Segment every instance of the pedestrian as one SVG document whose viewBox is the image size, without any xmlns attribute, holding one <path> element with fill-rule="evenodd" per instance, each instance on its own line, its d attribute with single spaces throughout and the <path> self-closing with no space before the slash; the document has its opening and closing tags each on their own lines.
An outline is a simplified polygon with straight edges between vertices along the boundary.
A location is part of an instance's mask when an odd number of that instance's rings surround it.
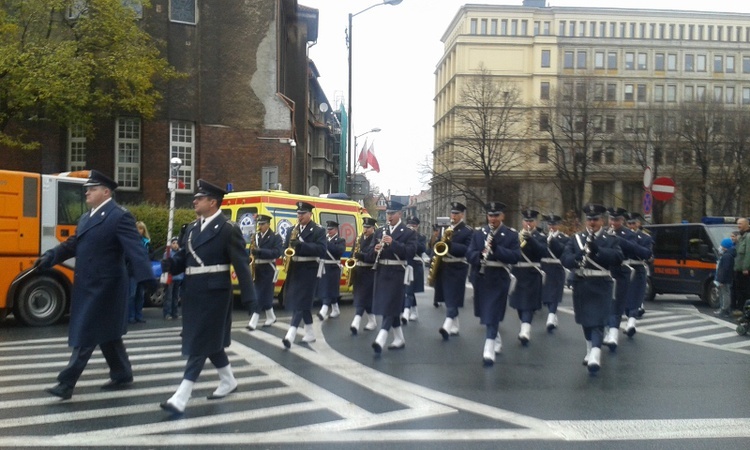
<svg viewBox="0 0 750 450">
<path fill-rule="evenodd" d="M 401 203 L 394 201 L 389 201 L 386 207 L 387 224 L 375 232 L 376 245 L 370 250 L 374 262 L 375 274 L 373 300 L 373 313 L 383 316 L 381 327 L 375 340 L 371 345 L 376 354 L 380 354 L 385 346 L 392 327 L 394 338 L 388 349 L 403 349 L 406 345 L 400 318 L 404 306 L 405 288 L 411 281 L 412 277 L 411 268 L 408 263 L 415 255 L 417 242 L 416 233 L 405 226 L 401 219 L 404 207 Z"/>
<path fill-rule="evenodd" d="M 466 207 L 458 202 L 451 202 L 450 221 L 452 225 L 444 231 L 442 241 L 445 245 L 446 253 L 441 257 L 435 254 L 433 256 L 433 261 L 438 257 L 442 258 L 435 273 L 429 273 L 434 279 L 434 305 L 444 303 L 446 307 L 446 317 L 439 331 L 444 341 L 448 340 L 451 335 L 458 335 L 460 331 L 459 320 L 459 309 L 464 306 L 465 287 L 469 268 L 466 258 L 466 253 L 471 242 L 473 231 L 464 221 L 465 217 Z"/>
<path fill-rule="evenodd" d="M 197 191 L 193 200 L 194 211 L 201 217 L 186 228 L 185 246 L 169 258 L 162 260 L 162 269 L 174 275 L 185 273 L 184 286 L 182 340 L 182 354 L 188 357 L 182 381 L 174 394 L 159 407 L 173 414 L 183 413 L 191 396 L 194 386 L 208 358 L 218 371 L 219 385 L 207 399 L 211 400 L 223 398 L 236 390 L 238 384 L 233 374 L 225 348 L 231 344 L 233 293 L 231 270 L 233 266 L 240 290 L 242 302 L 246 304 L 255 303 L 256 297 L 243 236 L 240 227 L 227 219 L 220 209 L 226 191 L 200 178 L 197 183 Z"/>
<path fill-rule="evenodd" d="M 519 234 L 521 253 L 521 258 L 518 263 L 513 266 L 512 272 L 517 280 L 516 289 L 510 294 L 509 301 L 510 306 L 516 309 L 521 323 L 518 338 L 522 345 L 527 346 L 530 340 L 531 325 L 535 311 L 541 309 L 542 303 L 542 287 L 544 283 L 545 275 L 541 268 L 541 259 L 548 256 L 547 243 L 547 236 L 537 228 L 537 219 L 539 212 L 532 209 L 522 210 L 523 222 L 523 229 Z"/>
<path fill-rule="evenodd" d="M 256 218 L 257 230 L 251 237 L 252 241 L 251 248 L 252 261 L 251 265 L 257 297 L 257 302 L 249 311 L 251 317 L 246 328 L 250 331 L 254 331 L 257 327 L 261 312 L 265 312 L 265 320 L 262 327 L 269 327 L 278 320 L 273 310 L 274 290 L 278 275 L 278 271 L 275 260 L 283 254 L 283 242 L 281 236 L 270 229 L 271 216 L 260 214 Z"/>
<path fill-rule="evenodd" d="M 417 236 L 417 242 L 416 253 L 413 259 L 409 260 L 409 264 L 412 268 L 413 272 L 413 281 L 406 287 L 404 311 L 401 317 L 402 324 L 408 324 L 409 321 L 414 321 L 418 320 L 418 314 L 416 298 L 416 294 L 424 291 L 424 262 L 421 256 L 426 252 L 427 238 L 419 233 L 420 220 L 416 217 L 411 217 L 407 219 L 407 227 L 415 232 Z"/>
<path fill-rule="evenodd" d="M 135 220 L 131 213 L 114 201 L 113 196 L 118 184 L 110 178 L 97 170 L 91 170 L 89 179 L 84 183 L 86 204 L 91 209 L 80 218 L 74 235 L 54 248 L 44 253 L 35 263 L 35 267 L 44 271 L 75 256 L 74 282 L 71 297 L 68 345 L 73 348 L 68 365 L 59 373 L 56 386 L 45 391 L 64 400 L 71 398 L 75 386 L 95 349 L 98 345 L 109 368 L 109 381 L 100 388 L 107 390 L 128 388 L 133 381 L 133 372 L 122 337 L 127 331 L 127 306 L 129 290 L 128 262 L 136 282 L 154 287 L 157 283 L 153 275 L 149 258 L 135 225 Z"/>
<path fill-rule="evenodd" d="M 718 288 L 719 303 L 720 307 L 713 314 L 728 318 L 731 314 L 732 302 L 731 294 L 733 279 L 733 270 L 735 254 L 734 244 L 731 238 L 725 238 L 721 241 L 714 283 Z"/>
<path fill-rule="evenodd" d="M 551 332 L 558 327 L 557 307 L 562 301 L 567 274 L 565 269 L 562 265 L 560 258 L 569 239 L 567 235 L 561 231 L 562 219 L 559 215 L 553 215 L 545 216 L 549 229 L 547 236 L 547 256 L 542 257 L 541 261 L 541 268 L 545 275 L 545 281 L 542 287 L 542 303 L 547 307 L 548 313 L 546 324 L 547 331 Z"/>
<path fill-rule="evenodd" d="M 621 265 L 624 258 L 617 238 L 605 232 L 603 226 L 606 208 L 598 204 L 589 204 L 583 207 L 583 211 L 586 216 L 586 231 L 575 233 L 568 242 L 561 258 L 563 265 L 575 273 L 572 281 L 574 313 L 575 321 L 582 327 L 587 349 L 583 362 L 591 374 L 597 372 L 601 365 L 601 347 L 604 335 L 604 328 L 611 314 L 614 291 L 614 281 L 610 270 Z"/>
<path fill-rule="evenodd" d="M 286 249 L 294 252 L 288 261 L 289 267 L 283 289 L 284 301 L 288 309 L 293 311 L 290 327 L 282 341 L 285 348 L 290 348 L 296 337 L 298 326 L 304 321 L 305 334 L 302 340 L 306 343 L 313 343 L 316 339 L 313 329 L 312 313 L 313 299 L 318 282 L 324 271 L 324 265 L 321 259 L 326 255 L 326 231 L 312 220 L 313 204 L 299 201 L 296 206 L 298 222 L 288 234 Z"/>
<path fill-rule="evenodd" d="M 129 287 L 128 316 L 130 324 L 141 323 L 146 322 L 143 316 L 143 308 L 146 295 L 152 294 L 144 290 L 142 285 L 138 283 L 136 279 L 131 276 Z M 141 237 L 141 243 L 150 256 L 151 250 L 150 235 L 146 225 L 143 221 L 136 221 L 136 227 Z"/>
<path fill-rule="evenodd" d="M 638 246 L 633 249 L 631 253 L 633 257 L 625 261 L 633 270 L 626 302 L 626 313 L 628 317 L 625 330 L 628 337 L 632 338 L 636 332 L 637 319 L 642 316 L 643 307 L 643 302 L 646 294 L 648 279 L 648 264 L 653 256 L 653 240 L 650 235 L 642 230 L 640 226 L 643 217 L 638 213 L 632 212 L 625 215 L 627 222 L 627 226 L 635 238 L 631 240 Z M 620 242 L 624 257 L 628 258 L 625 250 L 627 243 Z"/>
<path fill-rule="evenodd" d="M 737 220 L 738 230 L 740 234 L 735 245 L 736 254 L 734 262 L 734 279 L 733 283 L 736 294 L 735 301 L 733 315 L 741 316 L 745 301 L 750 299 L 750 232 L 750 224 L 747 218 L 741 218 Z"/>
<path fill-rule="evenodd" d="M 485 204 L 488 224 L 473 233 L 471 243 L 467 252 L 467 258 L 473 274 L 474 294 L 474 315 L 480 318 L 480 323 L 486 327 L 486 333 L 483 354 L 483 362 L 485 366 L 492 366 L 495 361 L 495 354 L 502 352 L 502 341 L 499 331 L 499 326 L 505 315 L 508 297 L 514 278 L 511 274 L 511 265 L 522 259 L 517 231 L 503 225 L 505 204 L 494 201 Z"/>
<path fill-rule="evenodd" d="M 355 315 L 350 326 L 351 333 L 357 336 L 363 315 L 367 312 L 367 322 L 364 327 L 365 330 L 371 331 L 377 328 L 376 317 L 372 310 L 374 282 L 375 273 L 373 269 L 375 254 L 372 250 L 376 243 L 374 234 L 376 222 L 372 217 L 364 217 L 363 222 L 363 232 L 355 245 L 353 256 L 356 262 L 351 272 L 353 291 L 353 299 L 355 310 Z"/>
<path fill-rule="evenodd" d="M 165 293 L 163 308 L 163 318 L 166 320 L 172 320 L 180 318 L 179 309 L 182 283 L 184 279 L 184 272 L 173 276 L 171 276 L 171 283 L 169 283 Z M 179 251 L 179 237 L 173 237 L 170 241 L 170 247 L 164 254 L 163 259 L 167 258 Z"/>
<path fill-rule="evenodd" d="M 325 267 L 325 271 L 320 280 L 317 286 L 316 296 L 321 300 L 321 309 L 318 314 L 319 320 L 326 320 L 329 316 L 335 318 L 340 315 L 339 301 L 340 293 L 341 265 L 341 258 L 346 248 L 346 244 L 345 239 L 339 236 L 339 223 L 330 219 L 326 224 L 326 251 L 323 260 Z"/>
</svg>

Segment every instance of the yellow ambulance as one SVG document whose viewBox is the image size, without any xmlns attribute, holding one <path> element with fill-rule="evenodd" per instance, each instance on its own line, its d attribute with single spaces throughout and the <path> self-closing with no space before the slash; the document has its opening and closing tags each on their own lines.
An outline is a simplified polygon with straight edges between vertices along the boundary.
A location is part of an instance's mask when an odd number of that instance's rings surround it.
<svg viewBox="0 0 750 450">
<path fill-rule="evenodd" d="M 257 214 L 263 214 L 272 217 L 270 228 L 280 235 L 284 244 L 297 219 L 297 202 L 303 201 L 314 205 L 313 221 L 324 227 L 327 221 L 335 221 L 339 223 L 339 235 L 346 240 L 346 250 L 341 259 L 342 267 L 345 260 L 350 257 L 356 239 L 363 232 L 362 221 L 363 217 L 369 217 L 368 213 L 357 201 L 326 197 L 315 197 L 293 194 L 283 191 L 270 190 L 268 191 L 252 191 L 232 192 L 224 196 L 221 208 L 225 216 L 239 224 L 248 245 L 255 231 Z M 279 273 L 275 288 L 275 296 L 279 295 L 286 276 L 282 258 L 278 258 L 276 262 Z M 348 271 L 343 269 L 340 282 L 342 298 L 352 298 L 352 290 L 347 281 Z M 235 287 L 235 293 L 239 292 L 236 286 L 236 277 L 233 271 L 232 276 Z"/>
</svg>

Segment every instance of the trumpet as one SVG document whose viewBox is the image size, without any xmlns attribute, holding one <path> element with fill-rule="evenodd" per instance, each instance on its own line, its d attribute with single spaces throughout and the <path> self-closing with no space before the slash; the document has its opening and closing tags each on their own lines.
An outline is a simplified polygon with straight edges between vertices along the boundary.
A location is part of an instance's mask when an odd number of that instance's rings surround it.
<svg viewBox="0 0 750 450">
<path fill-rule="evenodd" d="M 295 250 L 292 246 L 292 242 L 298 238 L 299 234 L 299 222 L 292 230 L 289 241 L 289 245 L 284 251 L 284 255 L 283 264 L 284 270 L 288 273 L 292 259 L 295 254 Z"/>
</svg>

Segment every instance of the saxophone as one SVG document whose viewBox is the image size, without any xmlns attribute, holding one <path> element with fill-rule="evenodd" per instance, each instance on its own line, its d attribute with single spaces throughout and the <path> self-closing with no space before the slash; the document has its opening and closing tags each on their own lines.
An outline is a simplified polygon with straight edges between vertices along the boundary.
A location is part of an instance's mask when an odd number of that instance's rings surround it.
<svg viewBox="0 0 750 450">
<path fill-rule="evenodd" d="M 436 281 L 436 276 L 443 257 L 448 254 L 449 244 L 452 238 L 453 230 L 453 226 L 451 226 L 444 231 L 442 239 L 434 245 L 433 250 L 434 255 L 430 267 L 428 278 L 428 286 L 434 286 Z"/>
<path fill-rule="evenodd" d="M 289 242 L 289 246 L 285 249 L 284 254 L 283 264 L 284 270 L 288 273 L 292 259 L 295 254 L 295 250 L 292 246 L 292 242 L 298 238 L 299 234 L 299 223 L 297 223 L 292 230 L 290 236 Z"/>
<path fill-rule="evenodd" d="M 354 272 L 353 270 L 356 265 L 357 260 L 354 256 L 360 252 L 361 245 L 361 241 L 365 236 L 364 231 L 357 239 L 354 247 L 352 251 L 352 255 L 350 258 L 346 259 L 344 265 L 346 270 L 347 276 L 347 287 L 351 287 L 353 284 L 354 276 Z"/>
<path fill-rule="evenodd" d="M 486 263 L 489 255 L 492 251 L 492 244 L 494 237 L 494 230 L 492 226 L 489 226 L 489 232 L 485 240 L 484 246 L 484 250 L 482 254 L 482 259 L 480 263 L 481 266 L 479 272 L 480 274 L 484 274 L 485 268 Z"/>
</svg>

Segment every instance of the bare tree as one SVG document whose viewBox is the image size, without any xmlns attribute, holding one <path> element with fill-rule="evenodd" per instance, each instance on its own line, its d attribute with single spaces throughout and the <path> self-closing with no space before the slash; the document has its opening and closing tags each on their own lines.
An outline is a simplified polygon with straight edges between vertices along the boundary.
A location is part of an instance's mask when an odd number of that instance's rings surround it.
<svg viewBox="0 0 750 450">
<path fill-rule="evenodd" d="M 451 113 L 455 119 L 456 132 L 452 138 L 440 143 L 433 153 L 432 184 L 447 187 L 443 193 L 436 192 L 437 196 L 465 197 L 468 202 L 482 205 L 488 201 L 497 199 L 501 192 L 503 175 L 513 171 L 525 164 L 529 156 L 524 150 L 525 139 L 528 134 L 528 121 L 519 88 L 514 84 L 499 79 L 481 64 L 477 74 L 469 78 L 460 90 L 460 101 Z M 504 191 L 504 198 L 508 201 Z"/>
<path fill-rule="evenodd" d="M 714 173 L 710 179 L 710 197 L 713 204 L 714 214 L 727 215 L 734 215 L 743 211 L 744 204 L 747 200 L 744 195 L 744 186 L 750 176 L 750 167 L 748 167 L 748 154 L 750 150 L 750 110 L 746 107 L 740 107 L 735 109 L 727 110 L 723 127 L 724 145 L 714 156 Z"/>
</svg>

